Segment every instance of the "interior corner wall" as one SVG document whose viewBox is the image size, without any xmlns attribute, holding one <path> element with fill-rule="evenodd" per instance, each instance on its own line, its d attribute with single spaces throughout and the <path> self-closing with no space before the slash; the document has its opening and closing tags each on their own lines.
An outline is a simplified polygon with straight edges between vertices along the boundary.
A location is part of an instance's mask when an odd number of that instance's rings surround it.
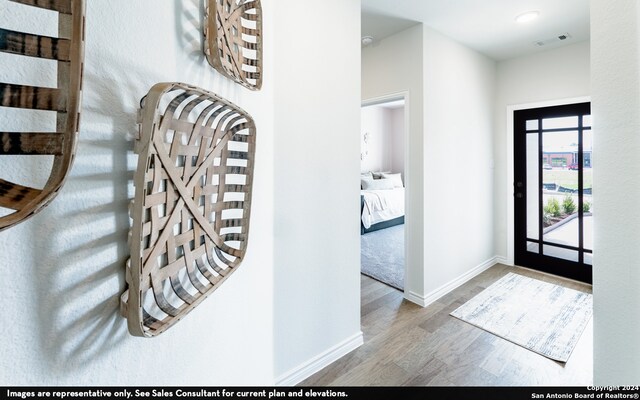
<svg viewBox="0 0 640 400">
<path fill-rule="evenodd" d="M 360 150 L 360 0 L 275 0 L 276 62 L 270 73 L 276 78 L 275 103 L 275 142 L 273 155 L 275 162 L 274 342 L 276 383 L 293 384 L 313 369 L 315 360 L 321 359 L 346 342 L 361 343 L 360 316 L 359 154 Z"/>
<path fill-rule="evenodd" d="M 500 62 L 497 69 L 497 89 L 495 115 L 494 153 L 495 157 L 495 200 L 494 204 L 496 249 L 494 254 L 508 260 L 509 249 L 507 248 L 510 216 L 513 211 L 512 205 L 513 187 L 508 177 L 512 175 L 513 165 L 510 165 L 508 153 L 513 151 L 507 136 L 511 130 L 507 125 L 507 107 L 585 97 L 590 94 L 590 42 L 581 42 L 572 45 Z"/>
<path fill-rule="evenodd" d="M 605 0 L 591 0 L 591 53 L 592 109 L 595 130 L 594 141 L 594 202 L 597 206 L 594 222 L 594 258 L 593 281 L 594 311 L 594 385 L 637 385 L 640 380 L 640 326 L 640 297 L 637 292 L 640 279 L 640 210 L 637 199 L 640 195 L 638 181 L 640 174 L 640 6 L 636 0 L 611 1 Z"/>
<path fill-rule="evenodd" d="M 493 170 L 493 115 L 495 102 L 496 65 L 493 60 L 458 43 L 429 28 L 424 27 L 424 148 L 424 246 L 425 268 L 424 285 L 428 299 L 434 299 L 463 282 L 474 274 L 492 265 L 494 257 L 493 218 L 494 187 Z"/>
<path fill-rule="evenodd" d="M 389 124 L 388 128 L 389 134 L 389 141 L 387 146 L 390 152 L 390 170 L 395 173 L 401 173 L 404 182 L 405 172 L 405 108 L 403 105 L 402 107 L 389 110 Z"/>
<path fill-rule="evenodd" d="M 423 204 L 423 176 L 424 172 L 423 155 L 423 42 L 422 25 L 418 25 L 374 43 L 362 49 L 362 101 L 405 92 L 409 94 L 404 111 L 409 113 L 407 145 L 408 168 L 405 172 L 406 194 L 406 213 L 408 217 L 405 221 L 406 237 L 410 252 L 406 254 L 405 296 L 412 293 L 421 298 L 424 293 L 424 268 L 423 237 L 424 231 Z"/>
<path fill-rule="evenodd" d="M 109 1 L 87 1 L 84 99 L 76 160 L 66 184 L 54 202 L 33 218 L 0 234 L 2 312 L 0 316 L 0 386 L 79 385 L 169 386 L 273 385 L 273 197 L 274 191 L 273 164 L 274 28 L 275 8 L 282 0 L 263 0 L 265 76 L 263 91 L 253 93 L 216 73 L 202 56 L 200 1 L 113 0 Z M 139 101 L 155 83 L 165 81 L 182 81 L 209 89 L 241 106 L 253 116 L 257 125 L 257 147 L 250 235 L 246 257 L 236 273 L 195 310 L 161 336 L 151 339 L 134 338 L 128 334 L 125 320 L 119 314 L 119 298 L 125 286 L 125 262 L 128 257 L 127 235 L 129 230 L 128 203 L 133 194 L 132 178 L 137 158 L 132 152 Z M 55 85 L 55 69 L 45 62 L 4 54 L 0 58 L 0 81 L 37 85 Z M 21 31 L 56 33 L 57 24 L 51 24 L 50 12 L 3 0 L 0 27 Z M 1 156 L 0 176 L 21 182 L 38 181 L 37 174 L 47 174 L 46 162 L 25 164 L 13 157 Z M 25 129 L 45 123 L 19 110 L 0 109 L 2 124 L 20 120 L 17 129 Z"/>
<path fill-rule="evenodd" d="M 380 106 L 375 105 L 361 108 L 361 127 L 360 131 L 361 145 L 361 155 L 360 172 L 368 172 L 391 171 L 392 157 L 391 147 L 392 141 L 391 110 Z"/>
</svg>

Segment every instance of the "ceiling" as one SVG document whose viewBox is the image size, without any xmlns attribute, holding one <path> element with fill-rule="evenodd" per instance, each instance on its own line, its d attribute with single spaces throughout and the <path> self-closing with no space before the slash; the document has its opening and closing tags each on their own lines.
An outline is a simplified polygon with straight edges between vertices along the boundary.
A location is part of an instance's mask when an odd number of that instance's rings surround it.
<svg viewBox="0 0 640 400">
<path fill-rule="evenodd" d="M 447 36 L 496 60 L 504 60 L 579 42 L 589 40 L 589 0 L 399 0 L 362 0 L 362 36 L 373 36 L 376 41 L 408 28 L 420 22 Z M 539 11 L 539 18 L 523 25 L 514 21 L 518 15 L 531 10 Z M 558 40 L 558 36 L 567 33 L 571 36 L 565 40 Z M 549 42 L 542 46 L 536 45 L 538 41 Z"/>
</svg>

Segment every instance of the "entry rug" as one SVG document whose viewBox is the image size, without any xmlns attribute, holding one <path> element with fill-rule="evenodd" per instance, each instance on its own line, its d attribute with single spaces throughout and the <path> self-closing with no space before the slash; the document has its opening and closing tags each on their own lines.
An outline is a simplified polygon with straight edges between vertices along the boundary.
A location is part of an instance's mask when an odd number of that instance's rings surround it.
<svg viewBox="0 0 640 400">
<path fill-rule="evenodd" d="M 512 273 L 509 273 L 450 314 L 457 318 L 530 350 L 557 361 L 566 363 L 592 315 L 592 295 Z"/>
</svg>

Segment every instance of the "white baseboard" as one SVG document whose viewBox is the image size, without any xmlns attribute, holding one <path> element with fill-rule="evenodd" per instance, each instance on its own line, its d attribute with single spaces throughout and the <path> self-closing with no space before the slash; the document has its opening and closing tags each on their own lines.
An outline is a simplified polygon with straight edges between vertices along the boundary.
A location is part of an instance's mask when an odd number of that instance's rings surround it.
<svg viewBox="0 0 640 400">
<path fill-rule="evenodd" d="M 509 266 L 513 266 L 513 264 L 509 262 L 508 258 L 504 256 L 495 256 L 496 264 L 501 264 Z"/>
<path fill-rule="evenodd" d="M 404 298 L 409 301 L 425 308 L 428 304 L 425 303 L 425 298 L 422 296 L 418 294 L 411 291 L 405 291 Z"/>
<path fill-rule="evenodd" d="M 405 298 L 410 301 L 423 307 L 426 307 L 445 295 L 467 282 L 473 278 L 501 261 L 502 257 L 495 256 L 484 262 L 458 277 L 430 292 L 423 296 L 410 291 L 405 293 Z"/>
<path fill-rule="evenodd" d="M 276 379 L 276 386 L 294 386 L 347 354 L 361 346 L 364 343 L 363 338 L 363 333 L 360 332 L 347 339 L 318 355 L 310 360 L 287 372 Z"/>
</svg>

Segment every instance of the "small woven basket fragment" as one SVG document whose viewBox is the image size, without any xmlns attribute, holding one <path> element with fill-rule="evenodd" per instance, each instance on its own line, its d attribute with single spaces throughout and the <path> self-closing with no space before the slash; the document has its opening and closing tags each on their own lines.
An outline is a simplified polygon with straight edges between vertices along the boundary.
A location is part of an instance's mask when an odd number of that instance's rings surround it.
<svg viewBox="0 0 640 400">
<path fill-rule="evenodd" d="M 261 90 L 263 80 L 262 9 L 260 0 L 206 0 L 204 31 L 204 51 L 209 64 L 224 75 L 250 90 Z"/>
</svg>

